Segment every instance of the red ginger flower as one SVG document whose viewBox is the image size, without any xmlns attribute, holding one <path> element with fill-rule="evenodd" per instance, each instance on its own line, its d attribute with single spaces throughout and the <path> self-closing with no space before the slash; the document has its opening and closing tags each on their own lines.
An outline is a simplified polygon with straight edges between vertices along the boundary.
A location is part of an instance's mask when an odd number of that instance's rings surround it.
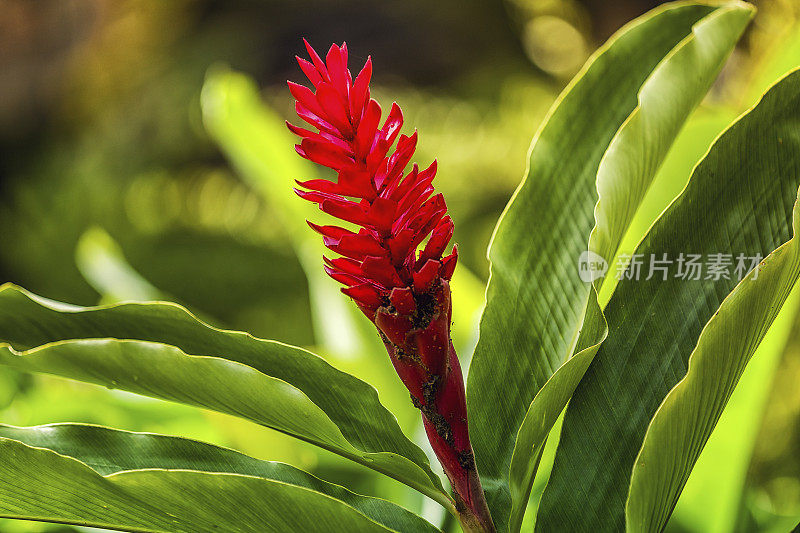
<svg viewBox="0 0 800 533">
<path fill-rule="evenodd" d="M 415 164 L 405 173 L 417 144 L 416 130 L 410 137 L 399 133 L 404 121 L 399 106 L 394 102 L 381 128 L 381 109 L 368 90 L 373 66 L 370 57 L 354 80 L 347 66 L 347 45 L 331 45 L 324 62 L 306 41 L 310 60 L 296 58 L 315 90 L 288 81 L 289 88 L 296 101 L 297 115 L 318 131 L 313 131 L 288 124 L 289 129 L 303 139 L 295 148 L 301 156 L 337 172 L 337 181 L 319 179 L 297 183 L 303 188 L 294 190 L 300 197 L 316 203 L 323 212 L 361 227 L 357 232 L 336 226 L 309 225 L 323 236 L 324 246 L 344 257 L 324 258 L 328 275 L 346 286 L 342 291 L 353 298 L 364 314 L 377 326 L 398 375 L 409 390 L 414 403 L 421 411 L 428 438 L 456 492 L 458 508 L 464 526 L 470 530 L 494 531 L 476 469 L 468 433 L 464 384 L 459 362 L 450 338 L 451 304 L 449 283 L 457 263 L 457 247 L 447 256 L 442 256 L 454 232 L 442 194 L 434 194 L 435 161 L 423 171 Z"/>
<path fill-rule="evenodd" d="M 337 171 L 337 182 L 321 179 L 297 183 L 306 190 L 295 189 L 298 195 L 319 205 L 321 211 L 362 227 L 357 233 L 335 226 L 319 226 L 310 222 L 311 227 L 322 234 L 326 247 L 345 257 L 326 260 L 326 270 L 333 278 L 347 286 L 343 291 L 355 300 L 368 317 L 373 318 L 378 308 L 388 300 L 397 308 L 413 312 L 415 304 L 411 292 L 423 293 L 430 289 L 438 278 L 450 280 L 457 261 L 457 249 L 443 259 L 442 255 L 453 234 L 453 224 L 442 195 L 434 193 L 432 182 L 436 172 L 436 161 L 421 172 L 415 163 L 409 173 L 403 174 L 416 149 L 417 133 L 408 136 L 399 134 L 404 121 L 399 106 L 394 103 L 384 123 L 380 128 L 381 108 L 368 92 L 373 64 L 369 58 L 354 81 L 347 67 L 347 47 L 332 46 L 324 62 L 306 42 L 313 63 L 297 58 L 302 69 L 317 90 L 314 94 L 308 87 L 289 82 L 290 91 L 296 99 L 297 115 L 319 131 L 314 132 L 289 124 L 289 129 L 304 139 L 295 147 L 301 156 Z M 417 254 L 417 248 L 430 235 L 423 250 Z M 396 139 L 397 147 L 389 153 Z"/>
</svg>

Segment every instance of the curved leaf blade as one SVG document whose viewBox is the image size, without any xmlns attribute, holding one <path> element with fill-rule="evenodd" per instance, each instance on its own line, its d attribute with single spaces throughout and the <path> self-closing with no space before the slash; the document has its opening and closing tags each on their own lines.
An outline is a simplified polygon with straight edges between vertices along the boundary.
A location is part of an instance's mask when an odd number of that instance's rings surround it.
<svg viewBox="0 0 800 533">
<path fill-rule="evenodd" d="M 595 208 L 596 223 L 589 239 L 589 250 L 610 262 L 619 248 L 621 241 L 669 149 L 689 115 L 707 92 L 752 17 L 754 9 L 747 4 L 734 4 L 717 10 L 696 23 L 689 34 L 659 63 L 637 93 L 637 106 L 613 138 L 599 165 L 597 176 L 598 201 Z M 590 349 L 586 349 L 562 366 L 541 390 L 559 388 L 558 393 L 550 392 L 541 398 L 547 405 L 536 406 L 538 395 L 534 400 L 520 429 L 518 438 L 531 438 L 530 430 L 525 427 L 526 422 L 536 424 L 538 420 L 548 420 L 548 426 L 537 428 L 536 444 L 531 449 L 528 442 L 515 446 L 516 457 L 512 456 L 512 479 L 515 474 L 515 462 L 532 464 L 534 455 L 526 456 L 522 451 L 533 449 L 535 454 L 543 445 L 549 430 L 568 401 L 606 334 L 606 328 L 595 295 L 591 295 L 581 327 L 581 335 L 589 338 Z M 515 499 L 513 489 L 517 482 L 531 487 L 535 470 L 528 467 L 525 480 L 512 480 L 512 527 L 521 523 L 529 492 L 519 493 Z"/>
<path fill-rule="evenodd" d="M 624 529 L 625 504 L 632 469 L 650 420 L 667 393 L 686 373 L 688 359 L 704 327 L 736 284 L 736 279 L 705 279 L 692 281 L 656 276 L 649 280 L 621 280 L 605 311 L 610 331 L 568 406 L 554 466 L 540 509 L 537 530 Z M 718 139 L 704 160 L 696 168 L 684 192 L 657 221 L 636 251 L 647 256 L 678 258 L 680 253 L 767 255 L 791 238 L 792 209 L 797 195 L 800 139 L 797 134 L 800 117 L 800 79 L 796 76 L 781 83 L 781 90 L 767 95 L 761 103 Z"/>
<path fill-rule="evenodd" d="M 751 357 L 786 300 L 800 273 L 800 236 L 800 214 L 795 206 L 792 239 L 766 258 L 757 274 L 744 279 L 723 301 L 714 315 L 704 328 L 688 361 L 688 372 L 667 395 L 651 421 L 634 466 L 626 509 L 627 523 L 630 531 L 657 531 L 665 526 L 691 471 Z M 791 135 L 789 142 L 800 148 L 800 70 L 779 84 L 762 103 L 762 120 L 770 119 L 770 106 L 786 111 L 784 105 L 776 105 L 776 101 L 794 102 L 796 107 L 790 108 L 788 113 L 793 120 L 794 130 L 786 128 L 781 130 Z M 736 124 L 727 135 L 743 136 L 754 133 Z M 720 161 L 712 157 L 707 166 Z M 795 169 L 800 158 L 794 158 Z"/>
<path fill-rule="evenodd" d="M 495 522 L 504 530 L 511 504 L 508 476 L 517 432 L 534 397 L 572 353 L 590 299 L 590 287 L 573 275 L 580 253 L 585 251 L 593 223 L 591 213 L 598 199 L 595 178 L 602 156 L 618 130 L 638 104 L 637 93 L 665 56 L 691 33 L 694 24 L 719 8 L 709 5 L 674 4 L 662 7 L 627 26 L 598 51 L 562 95 L 532 144 L 528 172 L 499 221 L 490 247 L 491 273 L 486 306 L 481 322 L 481 334 L 470 371 L 468 397 L 476 458 Z M 518 448 L 519 461 L 523 461 L 526 445 Z M 727 54 L 733 44 L 727 42 L 722 47 Z M 548 229 L 530 232 L 532 225 Z M 693 91 L 706 91 L 700 82 Z"/>
<path fill-rule="evenodd" d="M 518 433 L 511 461 L 509 480 L 512 497 L 512 507 L 510 523 L 510 531 L 520 530 L 539 462 L 535 458 L 542 452 L 549 434 L 607 335 L 607 324 L 597 301 L 597 292 L 592 288 L 589 303 L 589 307 L 576 348 L 576 353 L 560 367 L 538 392 L 528 410 Z"/>
<path fill-rule="evenodd" d="M 35 427 L 0 426 L 0 437 L 20 442 L 31 447 L 48 449 L 61 455 L 73 458 L 85 464 L 103 477 L 125 471 L 150 469 L 171 470 L 189 470 L 201 472 L 237 474 L 281 482 L 313 490 L 341 501 L 378 523 L 392 530 L 434 533 L 438 530 L 426 521 L 401 507 L 381 499 L 358 495 L 340 486 L 326 482 L 293 466 L 277 462 L 259 460 L 232 450 L 188 439 L 147 433 L 136 433 L 83 424 L 55 424 Z"/>
<path fill-rule="evenodd" d="M 145 470 L 122 472 L 103 477 L 81 462 L 46 449 L 31 447 L 14 440 L 0 438 L 0 506 L 0 516 L 140 532 L 188 533 L 219 530 L 224 525 L 226 531 L 242 533 L 300 531 L 328 532 L 331 525 L 344 531 L 385 532 L 391 531 L 340 501 L 309 489 L 268 479 L 238 475 L 187 471 Z"/>
<path fill-rule="evenodd" d="M 226 402 L 236 400 L 236 413 L 327 448 L 400 480 L 413 483 L 416 488 L 444 504 L 450 504 L 438 478 L 431 471 L 425 454 L 402 433 L 394 416 L 381 405 L 375 389 L 352 376 L 337 370 L 310 352 L 273 341 L 260 340 L 244 333 L 218 330 L 201 322 L 180 306 L 163 303 L 134 303 L 88 308 L 58 304 L 6 284 L 0 291 L 0 341 L 7 341 L 17 352 L 32 348 L 39 357 L 26 358 L 6 349 L 1 358 L 7 364 L 34 367 L 38 370 L 172 400 L 183 401 L 229 411 L 233 409 Z M 262 387 L 276 392 L 273 398 L 262 398 L 261 411 L 254 411 L 247 396 L 236 389 L 234 383 L 240 379 L 257 391 Z M 166 362 L 196 375 L 197 382 L 180 375 L 155 372 Z M 312 413 L 322 424 L 317 428 L 300 425 L 299 419 Z M 116 358 L 103 357 L 102 344 L 115 351 Z M 281 412 L 283 400 L 299 410 Z M 216 389 L 205 386 L 204 381 L 216 380 Z M 127 339 L 127 343 L 107 339 Z M 149 376 L 150 383 L 138 376 Z"/>
<path fill-rule="evenodd" d="M 755 12 L 755 8 L 746 3 L 732 3 L 715 11 L 695 24 L 690 34 L 667 55 L 644 84 L 638 94 L 638 104 L 612 140 L 599 166 L 596 180 L 599 197 L 595 210 L 596 223 L 589 240 L 589 249 L 610 263 L 616 253 L 620 243 L 668 151 L 685 121 L 707 93 Z"/>
</svg>

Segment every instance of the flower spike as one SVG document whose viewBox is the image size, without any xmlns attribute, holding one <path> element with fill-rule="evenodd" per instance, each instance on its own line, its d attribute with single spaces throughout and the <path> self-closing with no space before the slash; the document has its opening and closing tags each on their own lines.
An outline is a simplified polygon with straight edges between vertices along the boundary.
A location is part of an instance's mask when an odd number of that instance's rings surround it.
<svg viewBox="0 0 800 533">
<path fill-rule="evenodd" d="M 321 226 L 308 221 L 311 228 L 322 235 L 325 246 L 342 257 L 324 260 L 326 273 L 345 286 L 341 290 L 352 299 L 377 328 L 397 372 L 410 393 L 413 404 L 420 409 L 428 438 L 455 491 L 456 508 L 465 531 L 495 532 L 476 469 L 468 431 L 464 386 L 460 365 L 450 338 L 452 308 L 449 283 L 457 263 L 457 248 L 444 255 L 455 230 L 443 196 L 435 193 L 433 182 L 437 169 L 436 160 L 423 171 L 415 164 L 407 171 L 416 149 L 419 134 L 401 135 L 404 119 L 400 107 L 394 102 L 381 125 L 381 106 L 369 95 L 373 61 L 370 57 L 354 78 L 347 67 L 347 45 L 332 45 L 324 59 L 304 40 L 310 60 L 296 58 L 301 69 L 311 83 L 311 88 L 288 81 L 298 115 L 310 128 L 286 124 L 301 140 L 295 150 L 302 157 L 336 171 L 336 180 L 297 181 L 296 193 L 303 199 L 316 203 L 323 212 L 359 227 L 356 232 L 337 226 Z"/>
</svg>

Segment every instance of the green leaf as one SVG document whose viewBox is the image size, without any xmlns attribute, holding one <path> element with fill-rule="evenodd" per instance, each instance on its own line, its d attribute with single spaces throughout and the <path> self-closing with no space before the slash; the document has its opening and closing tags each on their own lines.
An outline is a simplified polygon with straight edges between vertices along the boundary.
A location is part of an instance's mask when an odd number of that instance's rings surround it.
<svg viewBox="0 0 800 533">
<path fill-rule="evenodd" d="M 663 529 L 673 509 L 692 469 L 742 375 L 748 362 L 783 305 L 800 273 L 800 239 L 797 235 L 800 224 L 800 212 L 795 208 L 792 232 L 794 236 L 766 259 L 756 277 L 751 276 L 742 281 L 722 302 L 714 315 L 704 328 L 688 361 L 688 372 L 668 394 L 652 419 L 633 468 L 629 497 L 626 507 L 626 518 L 630 531 L 650 531 Z M 797 185 L 797 166 L 800 160 L 796 153 L 783 160 L 772 153 L 773 143 L 781 145 L 785 142 L 797 149 L 800 145 L 800 70 L 774 88 L 755 111 L 729 130 L 720 151 L 745 139 L 758 140 L 750 149 L 765 159 L 758 164 L 766 169 L 778 166 L 794 166 L 794 176 L 786 181 Z M 703 166 L 720 169 L 727 154 L 711 153 Z M 779 114 L 783 114 L 772 137 L 755 137 L 770 127 Z"/>
<path fill-rule="evenodd" d="M 752 6 L 742 3 L 733 3 L 716 11 L 694 24 L 690 34 L 664 58 L 639 91 L 637 107 L 626 120 L 610 144 L 600 164 L 596 178 L 599 197 L 595 210 L 595 225 L 589 241 L 589 249 L 611 263 L 620 243 L 669 149 L 689 115 L 707 93 L 755 12 Z"/>
<path fill-rule="evenodd" d="M 518 527 L 535 470 L 529 466 L 542 442 L 592 357 L 593 347 L 555 378 L 556 372 L 574 351 L 580 333 L 584 346 L 591 347 L 601 342 L 605 331 L 601 316 L 587 316 L 600 310 L 591 300 L 590 287 L 574 276 L 580 254 L 585 251 L 592 227 L 591 213 L 598 199 L 595 177 L 607 146 L 614 141 L 614 154 L 631 157 L 645 151 L 654 157 L 635 172 L 614 180 L 618 157 L 611 155 L 604 160 L 605 206 L 616 209 L 618 202 L 610 191 L 635 182 L 636 193 L 629 199 L 632 212 L 602 219 L 614 224 L 606 247 L 615 250 L 620 238 L 618 227 L 626 228 L 652 177 L 683 121 L 707 90 L 739 36 L 741 26 L 730 25 L 722 15 L 732 11 L 745 20 L 750 16 L 749 8 L 717 8 L 707 5 L 676 4 L 663 7 L 630 24 L 599 50 L 558 101 L 532 145 L 528 173 L 501 217 L 490 246 L 491 274 L 479 340 L 468 383 L 468 398 L 478 467 L 496 523 L 505 529 L 512 497 L 508 479 L 513 454 L 516 458 L 513 467 L 514 527 Z M 523 443 L 514 448 L 514 439 L 530 407 L 529 419 L 539 426 L 522 432 Z M 636 137 L 643 126 L 664 128 L 663 136 Z M 531 402 L 553 376 L 555 380 L 539 406 L 531 407 Z M 650 111 L 650 102 L 663 97 L 674 99 L 656 103 L 664 115 Z M 707 16 L 710 37 L 694 26 Z M 686 67 L 694 75 L 676 80 L 675 71 Z M 585 319 L 598 329 L 580 329 Z M 701 40 L 704 54 L 695 50 Z"/>
<path fill-rule="evenodd" d="M 38 297 L 8 284 L 0 288 L 0 339 L 12 345 L 0 352 L 0 362 L 23 370 L 48 373 L 164 399 L 197 405 L 246 418 L 318 445 L 402 481 L 449 507 L 450 499 L 443 493 L 438 477 L 431 472 L 425 453 L 402 434 L 395 418 L 380 404 L 376 391 L 366 383 L 336 369 L 312 353 L 277 342 L 257 339 L 244 333 L 218 330 L 201 322 L 180 306 L 165 303 L 131 304 L 89 308 L 61 304 Z"/>
<path fill-rule="evenodd" d="M 188 439 L 145 433 L 135 433 L 82 424 L 55 424 L 46 426 L 28 427 L 0 426 L 0 438 L 15 440 L 31 447 L 48 449 L 86 464 L 102 477 L 125 471 L 150 469 L 169 470 L 188 470 L 206 472 L 236 474 L 266 479 L 306 488 L 342 501 L 379 524 L 396 531 L 438 531 L 431 524 L 410 512 L 385 500 L 358 495 L 342 487 L 321 480 L 295 467 L 277 462 L 258 460 L 235 451 Z M 211 498 L 204 506 L 214 506 L 215 499 Z"/>
<path fill-rule="evenodd" d="M 518 434 L 511 461 L 509 480 L 513 504 L 511 513 L 510 530 L 515 532 L 520 530 L 539 462 L 537 458 L 542 452 L 548 436 L 555 423 L 590 364 L 607 334 L 607 324 L 597 302 L 597 294 L 593 288 L 589 302 L 590 308 L 587 313 L 576 348 L 576 353 L 560 367 L 539 391 L 529 407 Z"/>
<path fill-rule="evenodd" d="M 682 125 L 710 87 L 754 12 L 750 6 L 735 5 L 717 10 L 695 24 L 690 35 L 686 36 L 658 65 L 637 93 L 638 105 L 618 131 L 600 163 L 597 176 L 599 198 L 595 211 L 596 223 L 589 240 L 589 250 L 610 261 L 614 256 L 661 163 Z M 531 465 L 557 417 L 568 401 L 606 334 L 606 325 L 596 301 L 597 296 L 592 293 L 580 331 L 583 349 L 554 373 L 534 399 L 518 434 L 518 439 L 511 465 L 512 501 L 512 531 L 518 530 L 527 502 L 529 491 L 518 491 L 519 487 L 531 487 L 536 470 L 529 467 L 523 479 L 514 480 L 516 473 L 523 470 L 514 463 Z M 536 439 L 531 443 L 531 430 L 526 424 L 536 425 Z"/>
<path fill-rule="evenodd" d="M 344 531 L 385 532 L 391 531 L 339 500 L 307 488 L 269 479 L 242 475 L 179 470 L 133 470 L 102 476 L 81 462 L 48 449 L 31 447 L 15 440 L 0 438 L 0 480 L 0 517 L 56 522 L 140 532 L 194 533 L 200 531 L 261 532 L 310 531 L 327 532 L 333 529 Z"/>
<path fill-rule="evenodd" d="M 703 329 L 738 282 L 735 277 L 692 281 L 656 275 L 650 279 L 621 280 L 605 311 L 609 332 L 567 408 L 559 447 L 548 487 L 544 492 L 537 525 L 538 530 L 624 530 L 625 506 L 633 466 L 651 419 L 668 392 L 686 375 L 689 356 L 695 347 Z M 695 170 L 685 191 L 657 221 L 636 251 L 646 257 L 678 259 L 680 253 L 766 255 L 791 238 L 792 207 L 797 196 L 800 143 L 798 128 L 800 101 L 800 76 L 791 76 L 770 92 L 754 110 L 723 134 Z M 747 311 L 758 326 L 752 337 L 761 337 L 774 315 L 763 316 Z M 769 258 L 760 275 L 765 277 L 781 263 L 782 252 Z M 750 344 L 752 340 L 742 328 L 743 337 L 731 338 L 729 342 Z M 772 303 L 780 308 L 786 292 Z M 705 440 L 698 434 L 694 442 L 701 443 Z M 678 478 L 683 466 L 675 465 Z"/>
<path fill-rule="evenodd" d="M 748 497 L 747 475 L 752 461 L 757 439 L 763 424 L 769 398 L 774 392 L 774 381 L 790 335 L 797 321 L 800 302 L 800 285 L 796 285 L 748 363 L 711 435 L 695 464 L 678 500 L 670 520 L 686 533 L 730 533 L 736 530 L 737 521 L 752 519 L 747 505 Z M 767 528 L 759 522 L 759 531 Z"/>
</svg>

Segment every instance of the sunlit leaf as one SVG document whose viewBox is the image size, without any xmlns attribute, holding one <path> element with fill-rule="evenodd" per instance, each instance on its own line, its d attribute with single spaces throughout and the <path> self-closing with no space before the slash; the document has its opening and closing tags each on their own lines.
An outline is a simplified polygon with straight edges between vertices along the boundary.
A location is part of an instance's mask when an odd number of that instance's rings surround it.
<svg viewBox="0 0 800 533">
<path fill-rule="evenodd" d="M 625 504 L 634 463 L 653 415 L 670 390 L 687 374 L 688 361 L 707 322 L 716 314 L 724 316 L 720 305 L 739 282 L 731 266 L 730 279 L 711 277 L 704 271 L 700 280 L 681 279 L 674 268 L 664 280 L 661 275 L 622 280 L 605 310 L 610 332 L 576 391 L 567 410 L 551 479 L 543 496 L 537 527 L 540 531 L 604 528 L 619 530 L 625 528 Z M 644 257 L 679 259 L 680 254 L 740 254 L 749 258 L 767 255 L 791 238 L 792 207 L 796 199 L 798 182 L 800 76 L 785 79 L 756 108 L 721 136 L 695 171 L 685 191 L 658 220 L 636 251 Z M 644 461 L 649 471 L 666 473 L 659 483 L 647 483 L 654 498 L 638 510 L 630 527 L 636 532 L 647 522 L 657 530 L 669 514 L 686 477 L 743 365 L 720 378 L 719 386 L 698 391 L 709 395 L 703 402 L 702 417 L 685 416 L 672 428 L 681 444 L 662 452 L 659 461 Z M 792 262 L 785 273 L 779 268 L 788 252 L 782 251 L 768 258 L 758 281 L 775 284 L 776 292 L 756 293 L 757 311 L 745 308 L 739 328 L 725 339 L 733 356 L 749 357 L 785 298 L 796 274 Z M 773 309 L 761 316 L 762 298 L 770 299 Z M 686 429 L 683 424 L 703 424 L 695 429 Z M 718 326 L 709 325 L 706 330 L 714 331 Z"/>
<path fill-rule="evenodd" d="M 152 469 L 169 470 L 189 470 L 213 473 L 228 473 L 261 478 L 306 488 L 340 500 L 375 521 L 390 529 L 398 531 L 437 531 L 430 524 L 406 510 L 385 500 L 358 495 L 342 487 L 324 481 L 295 467 L 277 462 L 258 460 L 235 451 L 192 440 L 147 433 L 134 433 L 97 426 L 74 424 L 56 424 L 47 426 L 25 427 L 0 426 L 0 438 L 11 439 L 36 448 L 45 448 L 82 462 L 102 476 L 107 476 L 124 471 Z M 211 498 L 205 505 L 213 507 L 215 499 Z"/>
<path fill-rule="evenodd" d="M 514 528 L 519 527 L 535 471 L 529 466 L 605 334 L 602 319 L 590 293 L 590 287 L 575 274 L 581 253 L 585 251 L 593 223 L 592 214 L 598 198 L 595 178 L 600 166 L 609 190 L 627 186 L 637 191 L 621 209 L 608 193 L 606 203 L 621 213 L 607 218 L 604 207 L 601 229 L 613 221 L 613 229 L 601 248 L 614 252 L 653 176 L 683 121 L 704 95 L 731 50 L 750 15 L 749 8 L 717 8 L 706 5 L 677 4 L 661 8 L 630 24 L 598 51 L 559 100 L 535 140 L 531 150 L 528 176 L 521 184 L 499 222 L 490 248 L 491 276 L 480 337 L 467 389 L 477 462 L 495 519 L 504 529 L 512 502 L 507 478 L 514 452 Z M 556 378 L 554 374 L 574 351 L 580 335 L 585 351 Z M 514 449 L 514 439 L 530 406 L 532 429 L 520 435 L 524 442 Z M 530 403 L 552 375 L 556 381 L 543 396 L 543 405 L 534 407 Z M 644 151 L 651 157 L 644 166 L 631 163 Z M 600 161 L 613 138 L 614 154 Z M 644 125 L 658 133 L 640 138 Z M 693 75 L 680 78 L 675 73 L 687 68 Z M 580 329 L 585 317 L 592 328 Z"/>
<path fill-rule="evenodd" d="M 800 301 L 800 285 L 796 285 L 747 365 L 711 435 L 693 468 L 670 519 L 686 532 L 707 533 L 729 533 L 735 531 L 737 521 L 748 515 L 741 510 L 746 501 L 746 481 L 758 435 L 762 426 L 768 400 L 774 389 L 773 384 L 789 336 L 797 320 L 797 312 Z"/>
<path fill-rule="evenodd" d="M 402 481 L 447 505 L 449 501 L 441 491 L 438 479 L 430 470 L 425 454 L 402 434 L 395 418 L 379 402 L 376 391 L 364 382 L 338 370 L 310 352 L 273 341 L 260 340 L 243 333 L 218 330 L 200 322 L 180 306 L 162 303 L 140 304 L 135 303 L 104 307 L 85 308 L 52 302 L 6 284 L 0 291 L 0 339 L 12 345 L 0 351 L 3 364 L 30 371 L 49 373 L 160 398 L 201 406 L 243 417 L 313 443 Z"/>
<path fill-rule="evenodd" d="M 81 236 L 76 249 L 76 264 L 84 278 L 102 295 L 105 304 L 128 300 L 150 301 L 163 298 L 162 293 L 133 269 L 126 260 L 120 247 L 107 232 L 96 226 L 88 230 Z"/>
<path fill-rule="evenodd" d="M 800 246 L 797 235 L 800 224 L 800 213 L 795 209 L 792 231 L 794 237 L 767 258 L 755 276 L 747 278 L 726 297 L 704 328 L 688 361 L 688 372 L 669 393 L 651 421 L 634 467 L 626 513 L 629 528 L 634 531 L 651 531 L 663 528 L 693 467 L 749 361 L 787 297 L 800 273 Z M 703 180 L 705 176 L 720 175 L 745 182 L 752 177 L 744 172 L 761 173 L 762 180 L 775 179 L 796 187 L 800 181 L 800 70 L 775 86 L 765 97 L 757 108 L 726 132 L 698 169 L 692 180 Z M 776 201 L 764 217 L 752 222 L 756 227 L 761 220 L 773 220 L 783 216 L 781 203 Z M 759 139 L 749 145 L 745 167 L 737 172 L 743 141 Z M 751 185 L 755 194 L 754 202 L 761 200 L 757 182 Z M 761 385 L 767 390 L 771 379 Z M 746 210 L 738 215 L 749 218 Z M 762 235 L 771 230 L 761 228 Z M 762 242 L 771 242 L 762 236 Z"/>
<path fill-rule="evenodd" d="M 182 470 L 140 470 L 117 472 L 104 477 L 83 463 L 48 449 L 31 447 L 15 440 L 0 438 L 0 480 L 0 516 L 142 532 L 194 533 L 200 531 L 270 532 L 301 531 L 329 532 L 333 529 L 344 531 L 385 532 L 391 531 L 341 501 L 307 488 L 261 477 Z"/>
</svg>

